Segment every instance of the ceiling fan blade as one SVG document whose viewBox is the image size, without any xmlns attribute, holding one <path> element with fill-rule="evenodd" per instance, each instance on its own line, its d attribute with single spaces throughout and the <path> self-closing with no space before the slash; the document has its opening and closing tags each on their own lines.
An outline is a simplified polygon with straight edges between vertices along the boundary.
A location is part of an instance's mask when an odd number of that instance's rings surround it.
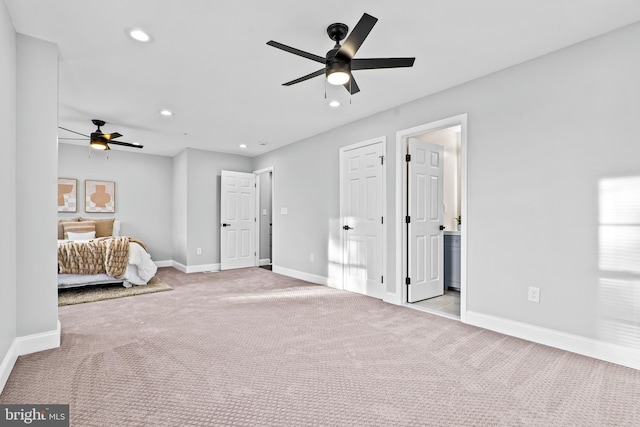
<svg viewBox="0 0 640 427">
<path fill-rule="evenodd" d="M 117 145 L 135 148 L 143 148 L 143 145 L 136 143 L 131 143 L 119 141 L 108 141 L 108 144 Z"/>
<path fill-rule="evenodd" d="M 342 46 L 336 54 L 338 56 L 351 60 L 354 56 L 378 20 L 378 19 L 368 14 L 364 13 L 362 17 L 345 40 Z"/>
<path fill-rule="evenodd" d="M 412 67 L 416 58 L 408 58 L 375 58 L 357 59 L 353 59 L 351 63 L 351 69 L 355 70 L 374 69 L 389 68 Z"/>
<path fill-rule="evenodd" d="M 85 141 L 88 139 L 86 138 L 76 138 L 62 137 L 57 138 L 60 140 L 81 140 Z"/>
<path fill-rule="evenodd" d="M 121 137 L 123 135 L 117 132 L 113 132 L 115 133 L 105 134 L 104 133 L 102 137 L 109 141 L 113 139 Z"/>
<path fill-rule="evenodd" d="M 314 61 L 325 64 L 327 60 L 323 57 L 303 51 L 271 40 L 266 44 L 274 47 L 296 55 L 301 56 Z"/>
<path fill-rule="evenodd" d="M 319 70 L 299 78 L 283 84 L 283 86 L 288 86 L 305 81 L 318 76 L 325 74 L 325 70 L 324 68 Z"/>
<path fill-rule="evenodd" d="M 351 95 L 358 93 L 360 89 L 352 74 L 351 74 L 349 82 L 345 83 L 343 86 L 349 91 Z"/>
<path fill-rule="evenodd" d="M 89 135 L 87 135 L 74 131 L 70 129 L 59 126 L 57 127 L 60 129 L 62 129 L 69 132 L 77 134 L 83 136 L 87 138 L 89 138 Z"/>
</svg>

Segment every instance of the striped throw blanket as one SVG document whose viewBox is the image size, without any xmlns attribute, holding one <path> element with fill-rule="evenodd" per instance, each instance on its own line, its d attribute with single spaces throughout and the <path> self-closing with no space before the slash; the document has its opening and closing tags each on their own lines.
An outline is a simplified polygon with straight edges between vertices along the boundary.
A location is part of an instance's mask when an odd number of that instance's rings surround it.
<svg viewBox="0 0 640 427">
<path fill-rule="evenodd" d="M 142 243 L 129 237 L 106 237 L 83 242 L 66 242 L 58 244 L 58 273 L 63 274 L 105 274 L 117 278 L 121 278 L 124 274 L 128 264 L 130 243 L 134 241 L 137 243 Z"/>
</svg>

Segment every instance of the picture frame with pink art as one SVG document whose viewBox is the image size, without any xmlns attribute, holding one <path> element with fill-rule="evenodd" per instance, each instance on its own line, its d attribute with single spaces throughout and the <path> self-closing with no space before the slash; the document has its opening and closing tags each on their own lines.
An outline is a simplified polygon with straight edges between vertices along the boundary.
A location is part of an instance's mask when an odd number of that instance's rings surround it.
<svg viewBox="0 0 640 427">
<path fill-rule="evenodd" d="M 62 178 L 58 178 L 58 212 L 77 212 L 77 179 Z"/>
<path fill-rule="evenodd" d="M 115 213 L 115 182 L 111 181 L 85 180 L 85 212 L 90 213 Z"/>
</svg>

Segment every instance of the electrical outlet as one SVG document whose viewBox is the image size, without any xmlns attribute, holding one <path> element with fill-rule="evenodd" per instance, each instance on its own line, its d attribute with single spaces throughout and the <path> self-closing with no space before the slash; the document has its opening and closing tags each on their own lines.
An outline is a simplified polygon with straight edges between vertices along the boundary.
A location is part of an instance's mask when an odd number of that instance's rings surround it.
<svg viewBox="0 0 640 427">
<path fill-rule="evenodd" d="M 197 255 L 202 255 L 202 248 L 197 248 L 196 251 Z"/>
<path fill-rule="evenodd" d="M 315 261 L 315 257 L 313 253 L 311 253 L 310 256 L 310 262 L 314 262 Z"/>
<path fill-rule="evenodd" d="M 528 290 L 528 301 L 539 303 L 540 301 L 540 288 L 536 287 L 529 287 Z"/>
</svg>

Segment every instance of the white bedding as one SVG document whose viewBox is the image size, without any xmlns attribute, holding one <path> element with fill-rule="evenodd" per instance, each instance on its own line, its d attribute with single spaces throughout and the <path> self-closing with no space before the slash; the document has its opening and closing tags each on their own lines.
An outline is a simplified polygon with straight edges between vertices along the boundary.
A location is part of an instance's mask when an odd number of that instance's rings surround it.
<svg viewBox="0 0 640 427">
<path fill-rule="evenodd" d="M 63 274 L 58 274 L 58 287 L 63 288 L 81 286 L 89 284 L 114 283 L 123 282 L 124 287 L 130 287 L 133 285 L 146 285 L 151 278 L 156 274 L 157 267 L 147 252 L 139 244 L 132 242 L 130 244 L 128 265 L 123 278 L 115 278 L 105 274 L 89 275 Z M 58 240 L 59 244 L 66 240 Z"/>
</svg>

